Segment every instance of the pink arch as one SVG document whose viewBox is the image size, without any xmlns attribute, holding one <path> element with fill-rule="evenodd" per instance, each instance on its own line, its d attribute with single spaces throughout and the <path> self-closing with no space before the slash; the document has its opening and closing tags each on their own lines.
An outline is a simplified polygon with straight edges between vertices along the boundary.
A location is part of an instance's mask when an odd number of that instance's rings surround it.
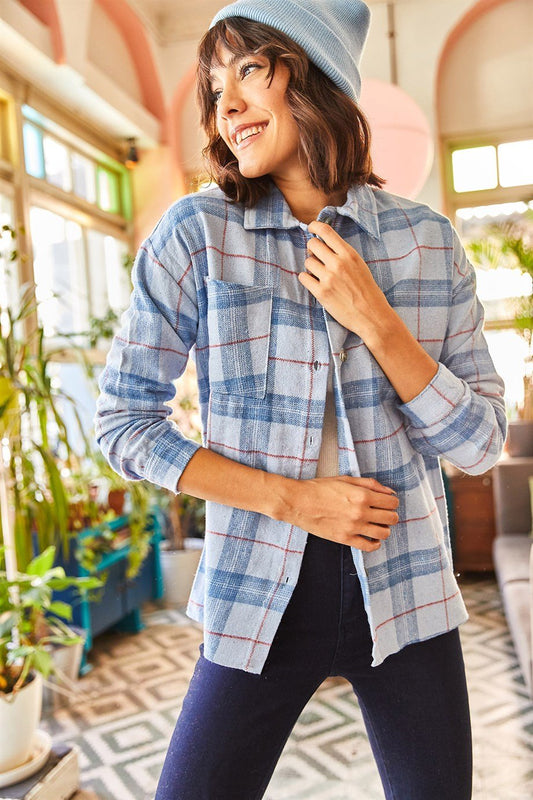
<svg viewBox="0 0 533 800">
<path fill-rule="evenodd" d="M 499 6 L 513 1 L 511 0 L 478 0 L 478 2 L 463 15 L 448 35 L 441 52 L 436 73 L 435 84 L 436 119 L 439 136 L 442 129 L 442 113 L 440 101 L 444 69 L 447 61 L 456 45 L 464 34 L 476 21 L 489 12 Z M 441 184 L 442 202 L 443 208 L 447 208 L 447 199 L 445 190 L 443 150 L 441 146 L 440 151 Z"/>
<path fill-rule="evenodd" d="M 95 0 L 109 17 L 120 31 L 131 55 L 134 64 L 142 95 L 144 107 L 149 111 L 164 125 L 165 119 L 165 105 L 158 73 L 144 26 L 125 0 Z"/>
<path fill-rule="evenodd" d="M 471 27 L 476 21 L 490 11 L 497 7 L 506 3 L 513 2 L 513 0 L 479 0 L 476 4 L 463 15 L 448 36 L 443 47 L 439 60 L 436 77 L 437 112 L 440 126 L 440 107 L 438 103 L 443 76 L 444 67 L 450 54 L 459 40 L 463 35 L 467 29 Z"/>
<path fill-rule="evenodd" d="M 21 0 L 21 4 L 38 19 L 50 29 L 51 40 L 55 63 L 62 64 L 65 60 L 65 56 L 63 36 L 59 18 L 57 11 L 55 0 Z"/>
</svg>

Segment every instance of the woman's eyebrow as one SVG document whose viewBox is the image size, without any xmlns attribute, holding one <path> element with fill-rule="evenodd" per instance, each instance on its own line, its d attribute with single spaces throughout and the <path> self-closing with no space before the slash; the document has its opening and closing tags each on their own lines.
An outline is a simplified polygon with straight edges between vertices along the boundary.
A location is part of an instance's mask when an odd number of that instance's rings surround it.
<svg viewBox="0 0 533 800">
<path fill-rule="evenodd" d="M 216 70 L 221 68 L 226 69 L 233 67 L 236 63 L 247 56 L 240 54 L 233 54 L 226 63 L 221 60 L 216 63 L 212 66 L 210 71 L 209 76 L 212 80 L 216 74 Z"/>
</svg>

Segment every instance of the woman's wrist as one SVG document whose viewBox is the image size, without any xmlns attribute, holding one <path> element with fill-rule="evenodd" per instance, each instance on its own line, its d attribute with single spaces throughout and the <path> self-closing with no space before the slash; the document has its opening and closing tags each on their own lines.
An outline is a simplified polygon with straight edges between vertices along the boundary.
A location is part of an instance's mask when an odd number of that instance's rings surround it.
<svg viewBox="0 0 533 800">
<path fill-rule="evenodd" d="M 264 473 L 263 500 L 263 508 L 259 511 L 274 520 L 287 522 L 291 520 L 291 516 L 294 509 L 294 502 L 296 494 L 298 481 L 284 476 L 272 473 Z"/>
</svg>

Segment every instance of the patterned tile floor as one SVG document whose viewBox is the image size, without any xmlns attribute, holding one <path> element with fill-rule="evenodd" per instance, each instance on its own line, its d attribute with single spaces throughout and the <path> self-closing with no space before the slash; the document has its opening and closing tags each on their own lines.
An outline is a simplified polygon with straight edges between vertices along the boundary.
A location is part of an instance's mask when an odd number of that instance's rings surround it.
<svg viewBox="0 0 533 800">
<path fill-rule="evenodd" d="M 177 609 L 154 609 L 145 614 L 146 630 L 135 636 L 107 634 L 98 637 L 92 654 L 93 671 L 79 682 L 76 695 L 67 705 L 47 714 L 41 725 L 57 739 L 77 744 L 81 752 L 82 788 L 75 800 L 151 800 L 175 720 L 197 656 L 202 633 Z M 474 800 L 530 800 L 533 796 L 533 708 L 519 670 L 494 578 L 462 577 L 462 588 L 471 618 L 461 629 L 471 700 L 474 736 Z M 266 794 L 266 800 L 383 800 L 383 794 L 360 714 L 348 683 L 342 679 L 328 679 L 306 706 L 286 746 Z"/>
</svg>

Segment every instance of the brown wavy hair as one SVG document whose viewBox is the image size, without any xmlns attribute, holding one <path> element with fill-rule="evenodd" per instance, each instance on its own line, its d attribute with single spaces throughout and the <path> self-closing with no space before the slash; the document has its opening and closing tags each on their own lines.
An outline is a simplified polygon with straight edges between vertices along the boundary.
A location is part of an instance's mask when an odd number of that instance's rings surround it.
<svg viewBox="0 0 533 800">
<path fill-rule="evenodd" d="M 287 90 L 287 102 L 300 131 L 300 147 L 302 160 L 307 164 L 312 184 L 329 195 L 341 191 L 346 192 L 349 186 L 366 184 L 381 187 L 385 182 L 373 172 L 370 154 L 370 128 L 365 116 L 355 103 L 346 95 L 317 67 L 311 62 L 302 48 L 286 35 L 269 26 L 242 18 L 236 17 L 220 21 L 206 33 L 199 46 L 198 56 L 197 89 L 202 124 L 209 140 L 203 151 L 211 178 L 233 200 L 252 206 L 271 189 L 271 181 L 268 175 L 250 179 L 243 177 L 239 171 L 237 160 L 218 132 L 216 122 L 216 107 L 211 86 L 211 70 L 219 61 L 218 48 L 223 45 L 241 58 L 254 53 L 264 56 L 269 62 L 268 76 L 271 80 L 278 60 L 289 69 L 290 75 Z"/>
</svg>

